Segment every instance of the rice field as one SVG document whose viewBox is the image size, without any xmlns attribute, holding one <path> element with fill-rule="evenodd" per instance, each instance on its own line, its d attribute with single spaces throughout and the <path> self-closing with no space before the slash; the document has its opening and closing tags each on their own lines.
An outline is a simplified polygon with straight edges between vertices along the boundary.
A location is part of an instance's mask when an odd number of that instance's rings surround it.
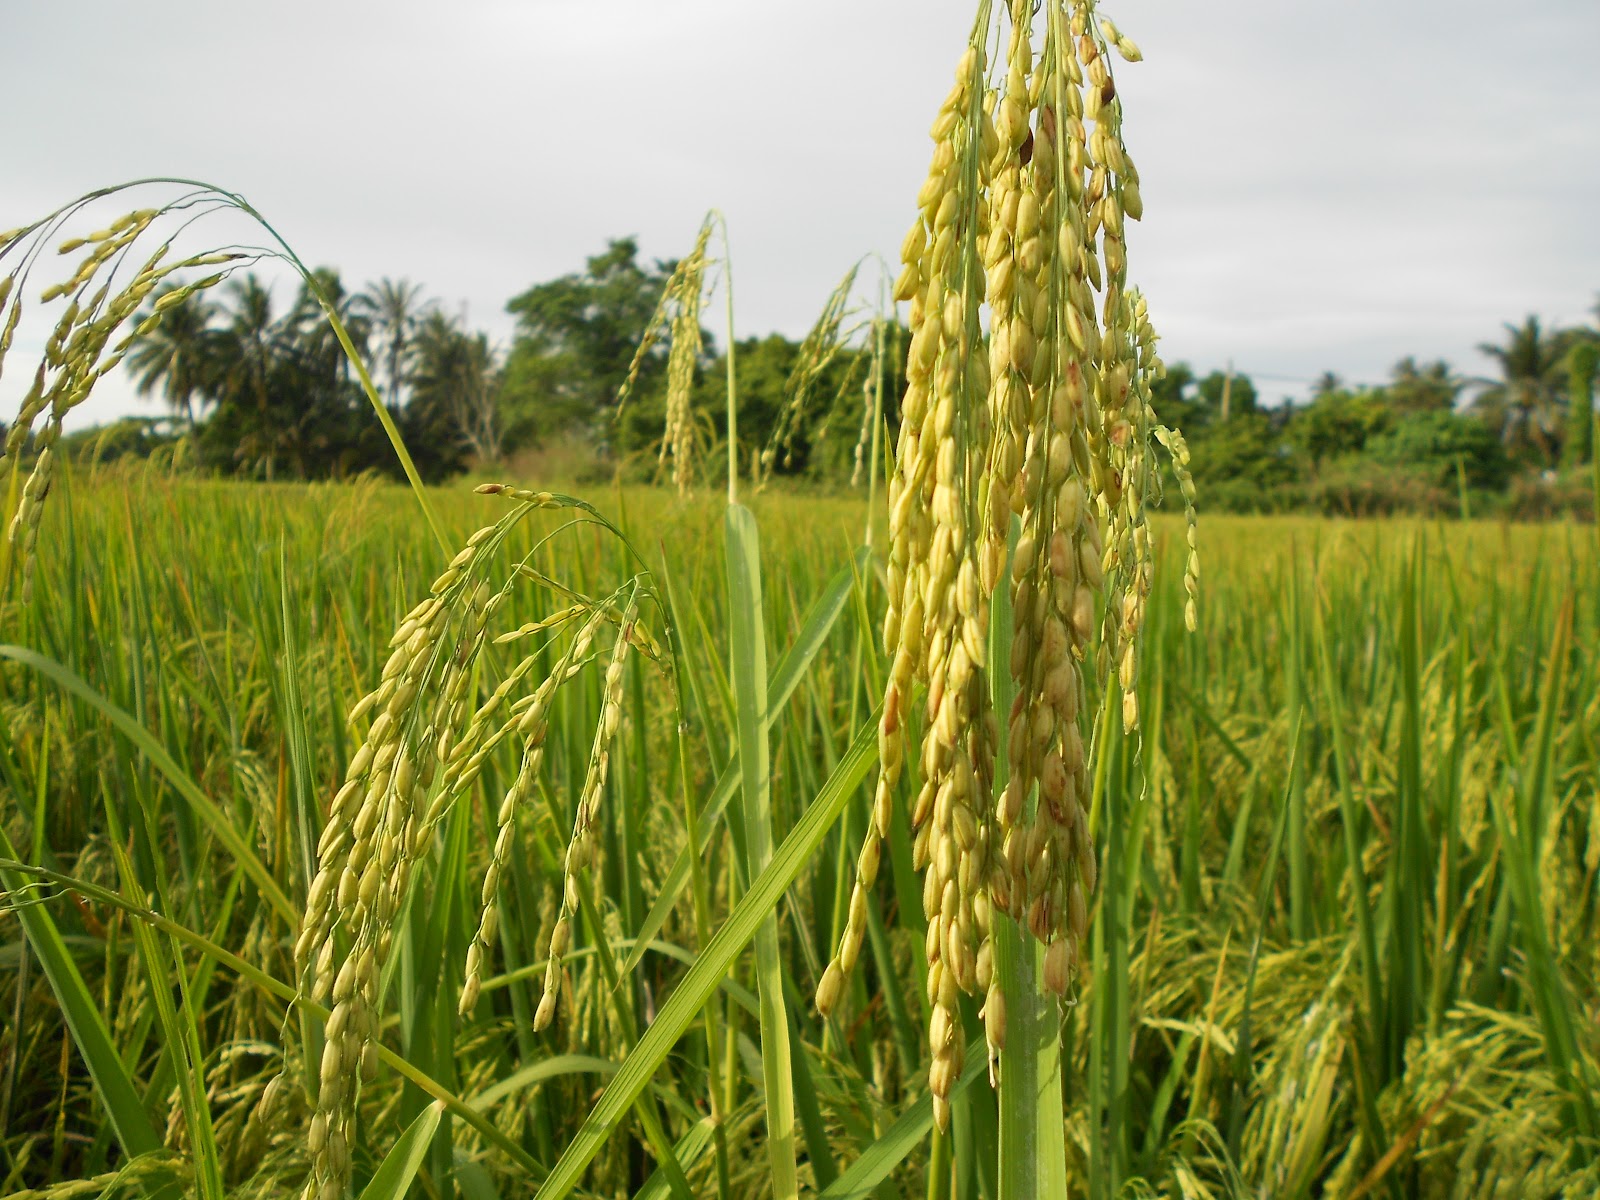
<svg viewBox="0 0 1600 1200">
<path fill-rule="evenodd" d="M 506 478 L 427 489 L 404 443 L 398 383 L 381 396 L 332 294 L 240 195 L 188 180 L 148 180 L 105 190 L 0 236 L 0 359 L 33 297 L 59 311 L 0 457 L 0 1115 L 0 1194 L 15 1197 L 503 1198 L 1036 1200 L 1563 1197 L 1600 1195 L 1595 927 L 1600 846 L 1600 540 L 1583 525 L 1212 519 L 1200 536 L 1188 446 L 1153 403 L 1166 366 L 1123 239 L 1145 210 L 1113 73 L 1143 54 L 1090 0 L 983 1 L 929 133 L 933 147 L 892 288 L 858 321 L 849 273 L 804 343 L 770 444 L 740 434 L 728 223 L 713 213 L 671 274 L 624 383 L 585 418 L 597 455 L 650 354 L 663 366 L 662 488 Z M 296 269 L 340 396 L 368 400 L 411 485 L 221 483 L 166 455 L 134 467 L 73 456 L 62 432 L 97 381 L 228 276 L 270 260 Z M 767 476 L 809 416 L 806 395 L 846 346 L 864 367 L 857 485 L 824 495 Z M 722 424 L 695 405 L 703 304 L 716 283 L 728 308 Z M 168 254 L 202 217 L 221 212 L 257 221 L 263 244 Z M 85 205 L 168 194 L 78 235 Z"/>
<path fill-rule="evenodd" d="M 596 509 L 531 509 L 487 551 L 486 577 L 510 581 L 491 623 L 514 633 L 588 596 L 611 597 L 651 634 L 568 660 L 575 632 L 491 642 L 463 685 L 472 709 L 510 678 L 509 699 L 586 660 L 549 698 L 539 768 L 502 832 L 503 799 L 525 772 L 517 740 L 486 741 L 458 798 L 426 833 L 395 911 L 371 1040 L 342 1153 L 359 1195 L 753 1197 L 775 1194 L 774 1148 L 787 1144 L 801 1195 L 964 1197 L 1017 1195 L 994 1151 L 1004 1121 L 1057 1120 L 1069 1196 L 1587 1197 L 1600 1188 L 1595 1136 L 1600 588 L 1592 527 L 1215 519 L 1204 523 L 1205 581 L 1194 635 L 1183 629 L 1182 521 L 1160 519 L 1136 738 L 1095 689 L 1091 821 L 1099 863 L 1081 969 L 1065 1002 L 1010 996 L 1012 1039 L 1033 1020 L 1061 1039 L 1060 1073 L 1040 1072 L 1036 1101 L 987 1086 L 981 997 L 958 1002 L 969 1052 L 940 1131 L 928 1087 L 927 925 L 906 804 L 897 806 L 868 904 L 861 957 L 825 1020 L 812 999 L 849 917 L 860 840 L 872 813 L 885 566 L 861 499 L 752 494 L 760 628 L 751 627 L 726 556 L 723 499 L 622 488 L 589 496 Z M 385 485 L 272 486 L 205 483 L 153 471 L 67 473 L 44 516 L 31 598 L 0 607 L 0 880 L 0 1194 L 293 1196 L 312 1178 L 329 1009 L 295 955 L 330 814 L 371 715 L 348 716 L 382 676 L 396 630 L 448 561 L 409 491 Z M 770 751 L 765 831 L 743 810 L 741 712 L 753 641 L 762 649 Z M 507 499 L 456 486 L 428 494 L 449 546 L 506 517 Z M 616 706 L 608 769 L 594 791 L 595 733 Z M 587 826 L 591 854 L 569 887 L 567 844 Z M 628 609 L 628 580 L 645 577 L 660 610 Z M 776 1062 L 769 1023 L 774 980 L 787 1039 Z M 788 1128 L 773 1125 L 777 1079 L 793 1107 Z M 547 976 L 552 932 L 565 920 L 561 968 Z M 474 997 L 461 1003 L 473 943 L 479 944 Z M 489 873 L 499 920 L 481 926 Z"/>
</svg>

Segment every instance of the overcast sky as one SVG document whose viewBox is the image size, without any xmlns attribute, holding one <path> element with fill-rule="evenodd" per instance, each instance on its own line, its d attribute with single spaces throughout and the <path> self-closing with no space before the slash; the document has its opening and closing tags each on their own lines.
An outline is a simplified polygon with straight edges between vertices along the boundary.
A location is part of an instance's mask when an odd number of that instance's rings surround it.
<svg viewBox="0 0 1600 1200">
<path fill-rule="evenodd" d="M 0 130 L 0 227 L 9 227 L 103 183 L 152 174 L 200 177 L 244 194 L 310 263 L 338 265 L 352 285 L 384 275 L 409 277 L 503 341 L 511 332 L 504 301 L 531 283 L 576 270 L 612 236 L 635 233 L 650 258 L 682 254 L 708 207 L 724 209 L 732 229 L 738 332 L 803 334 L 839 276 L 863 253 L 896 254 L 927 164 L 929 126 L 973 19 L 972 0 L 611 0 L 501 0 L 221 3 L 211 0 L 0 0 L 0 65 L 9 115 Z M 1108 0 L 1101 7 L 1143 46 L 1146 62 L 1119 68 L 1128 146 L 1140 168 L 1147 217 L 1130 237 L 1130 276 L 1145 288 L 1167 357 L 1207 369 L 1231 360 L 1275 400 L 1328 368 L 1356 381 L 1380 381 L 1400 354 L 1446 358 L 1468 376 L 1490 368 L 1473 348 L 1528 312 L 1562 325 L 1588 321 L 1600 287 L 1600 4 L 1595 0 L 1233 0 Z M 155 408 L 109 385 L 78 421 Z M 0 381 L 0 420 L 12 414 L 23 369 Z"/>
</svg>

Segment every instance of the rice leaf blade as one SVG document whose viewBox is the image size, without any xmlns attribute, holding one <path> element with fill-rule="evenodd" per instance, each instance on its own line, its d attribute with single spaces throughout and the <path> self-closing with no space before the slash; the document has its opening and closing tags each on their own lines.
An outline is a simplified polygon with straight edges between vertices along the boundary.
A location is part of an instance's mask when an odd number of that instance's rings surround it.
<svg viewBox="0 0 1600 1200">
<path fill-rule="evenodd" d="M 767 674 L 759 534 L 754 515 L 742 505 L 730 504 L 726 516 L 730 657 L 738 721 L 742 806 L 750 875 L 754 878 L 767 869 L 772 855 L 771 798 L 767 711 Z M 794 1131 L 795 1105 L 790 1066 L 790 1034 L 784 994 L 776 909 L 756 929 L 755 943 L 760 1019 L 760 1033 L 771 1180 L 776 1200 L 798 1200 L 798 1182 Z"/>
<path fill-rule="evenodd" d="M 385 1156 L 378 1169 L 360 1193 L 360 1200 L 401 1200 L 406 1194 L 427 1154 L 434 1134 L 439 1125 L 444 1110 L 441 1102 L 433 1101 L 424 1107 Z"/>
<path fill-rule="evenodd" d="M 557 1200 L 570 1194 L 588 1165 L 686 1029 L 693 1023 L 725 972 L 811 858 L 876 759 L 877 731 L 870 722 L 861 730 L 847 755 L 776 851 L 769 866 L 751 882 L 751 886 L 666 1002 L 602 1095 L 536 1195 L 536 1200 Z"/>
</svg>

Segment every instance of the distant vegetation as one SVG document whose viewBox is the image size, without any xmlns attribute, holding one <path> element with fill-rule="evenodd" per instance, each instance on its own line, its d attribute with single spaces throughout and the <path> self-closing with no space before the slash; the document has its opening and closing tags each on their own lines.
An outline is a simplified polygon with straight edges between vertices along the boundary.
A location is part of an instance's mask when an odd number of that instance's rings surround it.
<svg viewBox="0 0 1600 1200">
<path fill-rule="evenodd" d="M 1513 516 L 1592 515 L 1593 402 L 1600 327 L 1552 329 L 1530 315 L 1480 347 L 1489 371 L 1477 378 L 1444 361 L 1400 360 L 1383 386 L 1351 385 L 1329 371 L 1313 387 L 1309 404 L 1269 403 L 1249 375 L 1173 364 L 1156 394 L 1160 416 L 1185 433 L 1208 508 L 1248 512 L 1307 511 L 1353 516 L 1398 512 L 1502 514 Z M 497 347 L 413 283 L 385 279 L 352 293 L 332 269 L 317 273 L 366 360 L 425 478 L 435 480 L 554 441 L 579 448 L 576 474 L 650 476 L 663 427 L 669 338 L 663 337 L 646 356 L 633 395 L 618 421 L 615 400 L 674 262 L 641 262 L 636 240 L 622 237 L 588 260 L 583 271 L 533 285 L 506 305 L 518 320 L 510 347 Z M 393 454 L 316 302 L 303 286 L 283 307 L 257 276 L 245 275 L 214 296 L 199 292 L 172 306 L 129 358 L 140 393 L 166 403 L 165 419 L 133 419 L 67 439 L 71 448 L 105 460 L 187 440 L 191 461 L 208 472 L 262 479 L 323 478 L 397 470 Z M 774 472 L 841 486 L 851 477 L 863 407 L 860 383 L 867 350 L 846 346 L 811 387 L 816 402 Z M 792 392 L 803 345 L 777 333 L 738 342 L 742 459 L 752 461 L 768 444 Z M 707 438 L 724 440 L 721 395 L 726 353 L 705 330 L 695 412 Z M 893 437 L 903 379 L 887 380 L 889 436 Z"/>
</svg>

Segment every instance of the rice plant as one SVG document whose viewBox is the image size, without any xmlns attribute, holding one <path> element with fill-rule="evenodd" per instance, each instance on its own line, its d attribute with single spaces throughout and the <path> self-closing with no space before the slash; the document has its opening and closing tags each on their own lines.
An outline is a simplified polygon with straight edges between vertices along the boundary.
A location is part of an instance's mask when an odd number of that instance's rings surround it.
<svg viewBox="0 0 1600 1200">
<path fill-rule="evenodd" d="M 1140 51 L 1085 0 L 982 4 L 931 132 L 934 149 L 893 292 L 910 309 L 897 430 L 887 416 L 888 320 L 851 325 L 848 279 L 826 306 L 794 384 L 791 420 L 805 421 L 817 364 L 851 335 L 875 346 L 863 403 L 865 499 L 787 493 L 739 451 L 737 367 L 729 354 L 726 500 L 691 489 L 717 459 L 687 405 L 706 290 L 718 261 L 733 341 L 728 229 L 708 219 L 669 283 L 650 336 L 667 330 L 672 491 L 618 487 L 597 504 L 554 484 L 243 486 L 197 479 L 175 463 L 130 470 L 56 458 L 62 420 L 140 334 L 182 300 L 283 244 L 178 253 L 179 228 L 219 208 L 257 216 L 239 196 L 176 181 L 157 202 L 63 247 L 79 262 L 40 299 L 65 305 L 6 443 L 0 633 L 0 1192 L 16 1195 L 587 1196 L 1580 1196 L 1596 1192 L 1595 912 L 1600 584 L 1594 538 L 1575 529 L 1210 520 L 1203 604 L 1186 448 L 1149 404 L 1161 367 L 1147 302 L 1129 280 L 1123 225 L 1144 211 L 1111 63 Z M 3 239 L 0 360 L 44 262 L 78 205 Z M 1153 515 L 1165 487 L 1182 493 L 1184 518 Z"/>
</svg>

